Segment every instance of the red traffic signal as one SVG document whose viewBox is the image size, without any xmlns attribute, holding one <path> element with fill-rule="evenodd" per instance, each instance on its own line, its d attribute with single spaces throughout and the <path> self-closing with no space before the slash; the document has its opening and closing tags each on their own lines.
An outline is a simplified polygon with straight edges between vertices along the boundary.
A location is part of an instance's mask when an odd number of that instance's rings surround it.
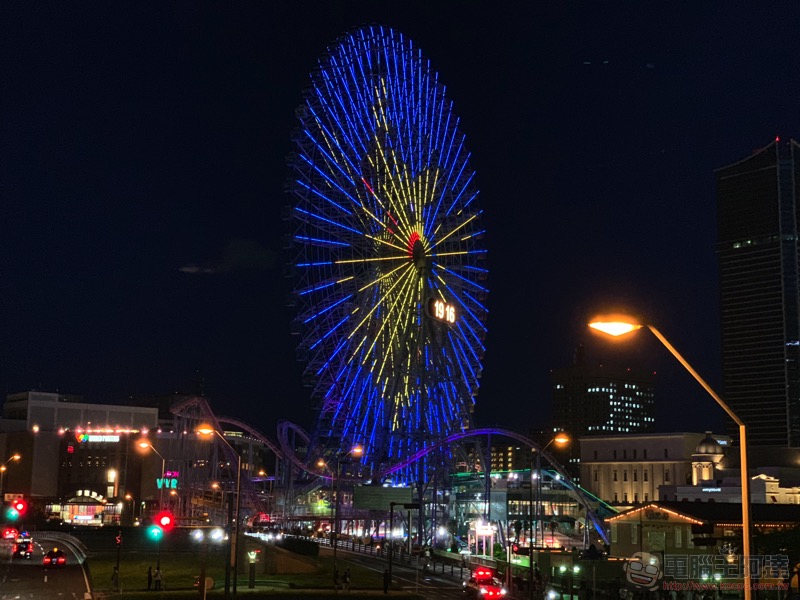
<svg viewBox="0 0 800 600">
<path fill-rule="evenodd" d="M 154 521 L 155 525 L 161 528 L 165 533 L 170 531 L 175 525 L 175 519 L 173 514 L 169 511 L 162 511 L 156 515 Z"/>
<path fill-rule="evenodd" d="M 22 498 L 18 498 L 12 502 L 12 506 L 14 510 L 16 510 L 19 515 L 23 515 L 26 511 L 28 506 L 26 501 Z"/>
</svg>

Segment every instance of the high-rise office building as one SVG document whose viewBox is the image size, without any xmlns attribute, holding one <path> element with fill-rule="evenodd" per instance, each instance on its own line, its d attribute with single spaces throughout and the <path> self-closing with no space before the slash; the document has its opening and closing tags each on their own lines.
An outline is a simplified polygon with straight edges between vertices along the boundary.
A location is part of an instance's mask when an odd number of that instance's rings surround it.
<svg viewBox="0 0 800 600">
<path fill-rule="evenodd" d="M 582 436 L 652 432 L 655 421 L 654 386 L 654 374 L 606 364 L 587 364 L 582 346 L 575 351 L 574 364 L 570 367 L 551 370 L 551 382 L 553 393 L 553 431 L 564 431 L 574 438 L 567 451 L 568 457 L 565 465 L 571 476 L 577 480 L 580 476 L 580 452 L 577 438 Z"/>
<path fill-rule="evenodd" d="M 555 430 L 562 430 L 576 436 L 622 433 L 639 433 L 652 431 L 654 424 L 654 375 L 649 372 L 639 372 L 631 369 L 602 364 L 591 365 L 586 363 L 582 347 L 576 350 L 574 364 L 570 367 L 551 370 L 551 381 L 553 392 L 553 425 Z"/>
<path fill-rule="evenodd" d="M 800 313 L 798 263 L 798 192 L 800 188 L 799 145 L 794 141 L 776 141 L 738 162 L 715 171 L 718 212 L 718 240 L 717 249 L 720 271 L 721 320 L 725 400 L 748 427 L 748 443 L 755 445 L 800 446 Z M 738 439 L 738 430 L 731 422 L 730 435 Z"/>
</svg>

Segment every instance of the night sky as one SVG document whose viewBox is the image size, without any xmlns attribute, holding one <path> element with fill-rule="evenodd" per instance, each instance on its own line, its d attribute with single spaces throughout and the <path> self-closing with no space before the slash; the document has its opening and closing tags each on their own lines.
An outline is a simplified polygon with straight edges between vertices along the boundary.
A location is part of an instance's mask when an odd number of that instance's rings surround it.
<svg viewBox="0 0 800 600">
<path fill-rule="evenodd" d="M 677 3 L 449 2 L 269 2 L 216 3 L 214 10 L 188 2 L 59 4 L 3 3 L 0 11 L 0 386 L 5 393 L 35 389 L 83 395 L 90 402 L 117 403 L 130 396 L 205 391 L 217 413 L 244 418 L 270 435 L 280 418 L 311 428 L 315 414 L 295 356 L 283 245 L 289 229 L 282 217 L 291 200 L 284 191 L 295 109 L 317 59 L 343 32 L 370 22 L 398 28 L 423 50 L 444 83 L 467 138 L 485 212 L 490 287 L 487 350 L 476 418 L 480 426 L 501 425 L 523 430 L 547 425 L 550 413 L 549 369 L 569 365 L 576 345 L 585 344 L 589 359 L 657 371 L 658 430 L 722 431 L 722 413 L 651 335 L 610 348 L 585 331 L 585 323 L 595 309 L 630 307 L 646 315 L 717 389 L 722 392 L 713 170 L 743 158 L 777 137 L 800 137 L 800 5 L 795 3 Z"/>
</svg>

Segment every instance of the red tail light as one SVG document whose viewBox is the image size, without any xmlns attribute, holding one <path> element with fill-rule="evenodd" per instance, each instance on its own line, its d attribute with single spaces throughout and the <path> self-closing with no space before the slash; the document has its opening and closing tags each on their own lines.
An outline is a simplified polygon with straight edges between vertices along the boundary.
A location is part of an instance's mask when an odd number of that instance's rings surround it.
<svg viewBox="0 0 800 600">
<path fill-rule="evenodd" d="M 59 557 L 57 560 L 58 563 L 61 564 L 66 562 L 66 561 L 65 557 Z"/>
</svg>

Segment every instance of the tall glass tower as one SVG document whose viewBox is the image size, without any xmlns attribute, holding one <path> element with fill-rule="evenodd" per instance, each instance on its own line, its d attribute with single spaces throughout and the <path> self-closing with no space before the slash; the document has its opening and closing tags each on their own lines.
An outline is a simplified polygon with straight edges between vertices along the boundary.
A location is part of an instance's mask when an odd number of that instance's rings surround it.
<svg viewBox="0 0 800 600">
<path fill-rule="evenodd" d="M 748 427 L 748 442 L 753 445 L 800 446 L 800 318 L 798 252 L 798 187 L 800 183 L 798 164 L 798 142 L 782 142 L 777 139 L 773 143 L 738 162 L 715 171 L 718 212 L 718 235 L 717 250 L 720 272 L 721 319 L 725 400 Z M 729 429 L 731 437 L 738 438 L 738 428 L 731 422 Z"/>
</svg>

